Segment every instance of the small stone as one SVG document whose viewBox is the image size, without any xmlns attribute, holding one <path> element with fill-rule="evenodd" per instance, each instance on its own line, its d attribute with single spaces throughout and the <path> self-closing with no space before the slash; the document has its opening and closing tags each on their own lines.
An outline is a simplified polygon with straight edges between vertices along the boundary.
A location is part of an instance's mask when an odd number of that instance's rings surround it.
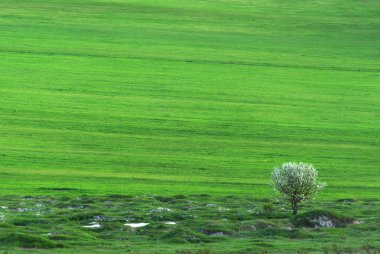
<svg viewBox="0 0 380 254">
<path fill-rule="evenodd" d="M 222 232 L 217 232 L 210 234 L 210 236 L 220 237 L 227 236 Z"/>
<path fill-rule="evenodd" d="M 178 223 L 169 221 L 168 222 L 164 222 L 164 224 L 169 225 L 175 225 Z"/>
<path fill-rule="evenodd" d="M 168 212 L 173 211 L 169 208 L 160 207 L 156 208 L 150 211 L 149 213 L 164 212 Z"/>
</svg>

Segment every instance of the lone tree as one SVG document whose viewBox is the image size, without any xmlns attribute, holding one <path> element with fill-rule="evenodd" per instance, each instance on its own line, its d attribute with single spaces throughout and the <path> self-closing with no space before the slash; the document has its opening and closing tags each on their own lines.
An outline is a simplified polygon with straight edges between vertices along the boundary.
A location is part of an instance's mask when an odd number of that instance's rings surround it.
<svg viewBox="0 0 380 254">
<path fill-rule="evenodd" d="M 303 162 L 298 163 L 292 162 L 287 162 L 283 163 L 281 167 L 277 166 L 274 169 L 272 173 L 272 177 L 274 189 L 281 193 L 290 203 L 293 211 L 293 215 L 296 215 L 298 210 L 298 203 L 306 201 L 314 198 L 319 191 L 323 189 L 327 185 L 321 182 L 317 182 L 318 172 L 312 164 L 303 163 Z"/>
</svg>

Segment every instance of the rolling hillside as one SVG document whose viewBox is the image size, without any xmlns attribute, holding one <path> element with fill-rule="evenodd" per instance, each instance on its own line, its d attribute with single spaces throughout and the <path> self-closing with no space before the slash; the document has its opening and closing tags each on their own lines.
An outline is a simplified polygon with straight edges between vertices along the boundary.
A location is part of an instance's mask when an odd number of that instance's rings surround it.
<svg viewBox="0 0 380 254">
<path fill-rule="evenodd" d="M 165 0 L 93 0 L 85 1 L 63 0 L 1 0 L 0 5 L 0 188 L 3 195 L 28 194 L 76 195 L 81 194 L 192 194 L 197 193 L 247 195 L 258 197 L 270 197 L 274 194 L 268 184 L 272 167 L 285 161 L 304 161 L 314 163 L 329 186 L 320 197 L 327 200 L 341 198 L 379 198 L 380 132 L 380 2 L 375 0 L 357 1 L 323 0 L 319 1 L 241 0 L 193 0 L 189 1 Z"/>
</svg>

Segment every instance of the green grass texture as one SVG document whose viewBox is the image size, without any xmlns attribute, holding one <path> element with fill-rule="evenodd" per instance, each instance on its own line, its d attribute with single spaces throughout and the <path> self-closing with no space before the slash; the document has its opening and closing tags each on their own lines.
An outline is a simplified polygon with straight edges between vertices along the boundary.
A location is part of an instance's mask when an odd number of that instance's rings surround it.
<svg viewBox="0 0 380 254">
<path fill-rule="evenodd" d="M 249 195 L 260 199 L 273 196 L 273 189 L 268 185 L 273 167 L 286 161 L 302 161 L 312 163 L 317 167 L 321 180 L 328 183 L 328 188 L 319 196 L 323 200 L 348 198 L 380 199 L 380 2 L 376 0 L 322 0 L 316 1 L 242 0 L 1 0 L 0 5 L 0 190 L 3 195 L 56 195 L 155 194 L 166 195 L 206 193 L 212 195 Z M 64 187 L 68 191 L 53 191 Z"/>
</svg>

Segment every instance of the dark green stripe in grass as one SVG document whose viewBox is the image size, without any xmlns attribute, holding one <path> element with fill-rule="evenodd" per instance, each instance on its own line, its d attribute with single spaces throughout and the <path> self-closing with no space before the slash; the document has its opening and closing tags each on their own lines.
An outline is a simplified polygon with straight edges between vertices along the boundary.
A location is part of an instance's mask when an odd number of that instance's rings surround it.
<svg viewBox="0 0 380 254">
<path fill-rule="evenodd" d="M 317 70 L 328 71 L 337 71 L 378 73 L 380 72 L 380 69 L 360 68 L 348 68 L 333 66 L 329 66 L 325 67 L 321 66 L 303 65 L 280 64 L 270 63 L 256 63 L 233 61 L 218 61 L 195 59 L 177 59 L 162 57 L 147 57 L 131 55 L 109 55 L 96 53 L 96 54 L 83 53 L 53 52 L 24 51 L 20 50 L 16 51 L 4 50 L 0 50 L 0 53 L 21 54 L 28 54 L 45 56 L 82 57 L 110 58 L 133 59 L 139 60 L 156 61 L 161 61 L 180 62 L 200 64 L 212 64 L 246 66 L 261 67 L 280 68 L 303 69 Z"/>
</svg>

